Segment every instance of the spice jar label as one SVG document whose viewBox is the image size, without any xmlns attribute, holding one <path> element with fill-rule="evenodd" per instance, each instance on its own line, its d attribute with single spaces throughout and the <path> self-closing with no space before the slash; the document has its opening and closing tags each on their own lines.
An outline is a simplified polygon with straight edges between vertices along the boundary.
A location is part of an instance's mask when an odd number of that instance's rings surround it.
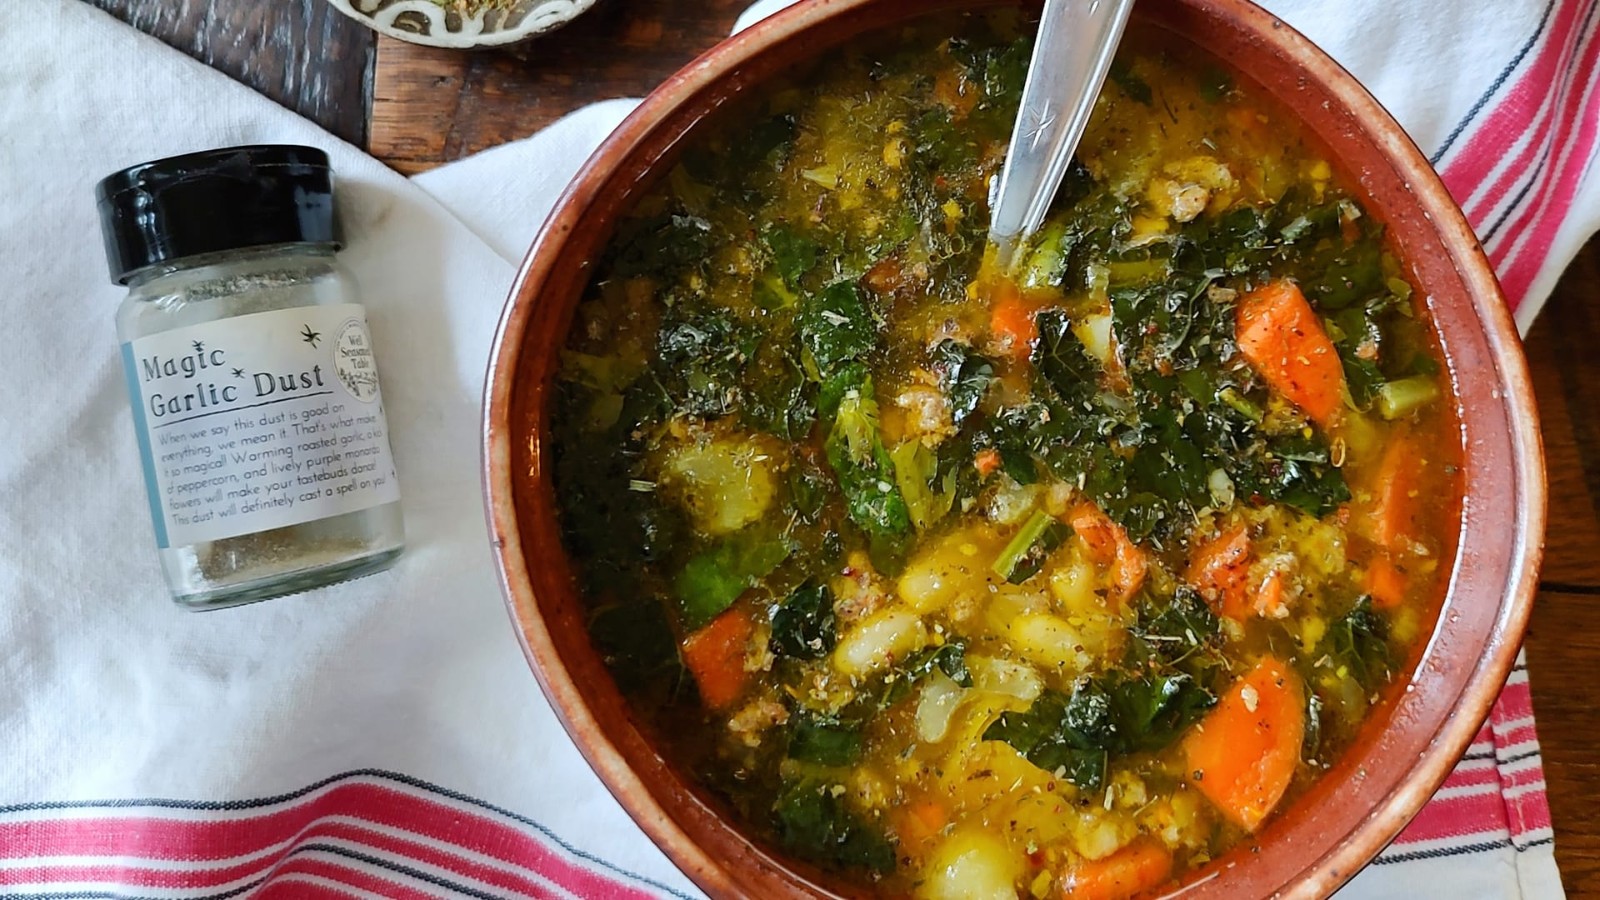
<svg viewBox="0 0 1600 900">
<path fill-rule="evenodd" d="M 275 310 L 179 328 L 124 343 L 122 350 L 158 545 L 164 548 L 223 539 L 359 511 L 400 499 L 364 308 L 357 303 Z"/>
</svg>

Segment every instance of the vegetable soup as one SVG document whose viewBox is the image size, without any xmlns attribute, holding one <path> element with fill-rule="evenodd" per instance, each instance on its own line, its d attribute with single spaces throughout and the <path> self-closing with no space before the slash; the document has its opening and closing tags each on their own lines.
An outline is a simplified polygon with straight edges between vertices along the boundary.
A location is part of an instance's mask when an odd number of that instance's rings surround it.
<svg viewBox="0 0 1600 900">
<path fill-rule="evenodd" d="M 1162 33 L 1132 27 L 1044 228 L 1004 274 L 986 260 L 987 202 L 1016 110 L 1035 24 L 1017 15 L 941 16 L 843 48 L 707 123 L 619 226 L 578 310 L 559 368 L 553 456 L 564 531 L 590 606 L 590 633 L 640 717 L 754 836 L 889 896 L 1117 898 L 1158 891 L 1257 831 L 1334 761 L 1430 629 L 1456 540 L 1460 439 L 1425 309 L 1374 221 L 1300 124 L 1237 74 Z"/>
</svg>

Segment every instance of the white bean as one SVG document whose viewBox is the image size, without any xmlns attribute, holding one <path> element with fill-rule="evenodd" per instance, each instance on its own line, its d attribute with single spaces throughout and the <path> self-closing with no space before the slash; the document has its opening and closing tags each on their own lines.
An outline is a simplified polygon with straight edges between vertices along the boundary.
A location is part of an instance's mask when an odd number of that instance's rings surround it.
<svg viewBox="0 0 1600 900">
<path fill-rule="evenodd" d="M 878 612 L 864 620 L 841 638 L 833 653 L 833 667 L 845 675 L 860 676 L 868 674 L 906 657 L 929 643 L 927 628 L 915 613 L 901 609 L 889 609 Z"/>
<path fill-rule="evenodd" d="M 1096 573 L 1092 564 L 1078 551 L 1069 556 L 1070 562 L 1055 568 L 1050 574 L 1048 583 L 1052 594 L 1065 610 L 1073 614 L 1084 615 L 1103 611 L 1103 605 L 1095 591 Z"/>
<path fill-rule="evenodd" d="M 1084 636 L 1065 619 L 1046 613 L 1026 613 L 1013 619 L 1008 629 L 1008 637 L 1013 648 L 1026 658 L 1043 668 L 1061 673 L 1074 673 L 1086 667 L 1090 661 Z"/>
<path fill-rule="evenodd" d="M 962 530 L 944 536 L 910 561 L 898 580 L 896 588 L 901 599 L 919 614 L 928 614 L 942 609 L 964 592 L 980 590 L 988 578 L 988 560 L 993 551 L 992 541 L 983 534 Z"/>
<path fill-rule="evenodd" d="M 1032 667 L 1022 663 L 1000 658 L 973 654 L 967 657 L 966 661 L 977 690 L 1016 698 L 1030 703 L 1042 693 L 1043 684 L 1039 676 Z"/>
<path fill-rule="evenodd" d="M 952 716 L 965 697 L 966 691 L 937 668 L 926 680 L 918 702 L 915 717 L 919 739 L 926 743 L 938 743 L 944 739 L 949 730 Z"/>
</svg>

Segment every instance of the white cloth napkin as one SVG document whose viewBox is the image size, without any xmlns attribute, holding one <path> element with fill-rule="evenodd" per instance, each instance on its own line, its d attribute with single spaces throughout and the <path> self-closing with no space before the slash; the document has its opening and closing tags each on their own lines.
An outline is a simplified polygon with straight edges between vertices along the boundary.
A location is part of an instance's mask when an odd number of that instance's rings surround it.
<svg viewBox="0 0 1600 900">
<path fill-rule="evenodd" d="M 478 412 L 489 339 L 518 261 L 563 184 L 633 103 L 619 100 L 583 109 L 530 138 L 407 180 L 295 115 L 76 0 L 0 3 L 0 269 L 11 286 L 0 301 L 11 340 L 0 354 L 0 839 L 0 892 L 194 897 L 277 891 L 286 896 L 695 896 L 699 893 L 634 826 L 576 753 L 529 674 L 492 577 L 478 483 Z M 106 279 L 92 193 L 98 177 L 135 162 L 206 148 L 257 142 L 311 143 L 332 156 L 349 247 L 341 256 L 361 280 L 377 349 L 406 514 L 409 549 L 394 570 L 350 584 L 219 613 L 191 615 L 168 603 L 157 566 L 111 318 L 122 292 Z M 1491 185 L 1494 173 L 1519 175 L 1514 114 L 1495 118 L 1497 145 L 1477 122 L 1525 106 L 1531 124 L 1541 97 L 1510 95 L 1547 52 L 1560 64 L 1592 56 L 1594 24 L 1577 17 L 1575 0 L 1394 5 L 1368 0 L 1326 8 L 1312 0 L 1281 0 L 1270 5 L 1355 70 L 1412 132 L 1447 174 L 1468 155 L 1482 178 L 1451 183 L 1485 227 L 1503 212 L 1509 262 L 1538 258 L 1518 297 L 1524 323 L 1600 216 L 1596 180 L 1580 165 L 1576 179 L 1556 177 L 1592 157 L 1596 117 L 1583 90 L 1550 106 L 1551 132 L 1588 146 L 1554 151 L 1550 188 Z M 1361 873 L 1345 893 L 1366 898 L 1424 895 L 1560 897 L 1544 822 L 1500 832 L 1480 852 L 1431 858 L 1462 843 L 1454 837 Z M 746 19 L 783 4 L 763 1 Z"/>
</svg>

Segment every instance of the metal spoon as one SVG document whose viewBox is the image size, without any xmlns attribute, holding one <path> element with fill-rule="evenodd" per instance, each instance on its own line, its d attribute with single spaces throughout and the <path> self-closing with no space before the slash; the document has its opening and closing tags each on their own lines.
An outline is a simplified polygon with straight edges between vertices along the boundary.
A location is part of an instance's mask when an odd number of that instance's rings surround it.
<svg viewBox="0 0 1600 900">
<path fill-rule="evenodd" d="M 1017 249 L 1039 228 L 1085 128 L 1123 32 L 1133 0 L 1046 0 L 1006 159 L 1002 167 L 992 208 L 989 241 L 996 246 L 999 271 L 1009 272 Z"/>
</svg>

